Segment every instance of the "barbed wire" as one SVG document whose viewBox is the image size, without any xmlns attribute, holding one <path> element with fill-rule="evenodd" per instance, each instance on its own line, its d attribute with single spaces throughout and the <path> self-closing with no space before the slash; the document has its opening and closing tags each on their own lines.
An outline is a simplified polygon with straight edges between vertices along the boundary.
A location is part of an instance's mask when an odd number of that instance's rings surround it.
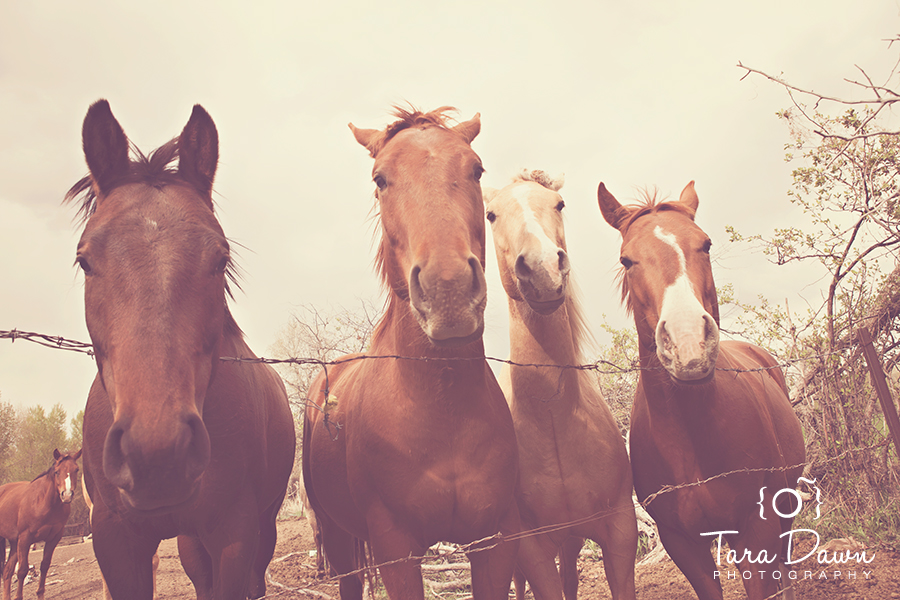
<svg viewBox="0 0 900 600">
<path fill-rule="evenodd" d="M 640 507 L 645 509 L 660 496 L 683 489 L 704 485 L 718 479 L 734 475 L 742 474 L 772 472 L 783 472 L 814 465 L 821 467 L 843 459 L 849 455 L 881 448 L 890 442 L 890 438 L 886 438 L 880 442 L 866 447 L 845 450 L 840 454 L 825 460 L 817 462 L 808 461 L 788 466 L 749 468 L 738 469 L 714 475 L 701 480 L 675 485 L 667 485 L 649 496 L 643 501 L 627 506 L 605 510 L 574 520 L 540 527 L 510 534 L 497 533 L 458 547 L 449 552 L 440 552 L 430 555 L 404 557 L 372 565 L 366 565 L 351 572 L 322 579 L 317 585 L 337 582 L 344 577 L 355 576 L 373 572 L 385 566 L 414 561 L 420 562 L 449 559 L 456 554 L 469 554 L 491 550 L 504 543 L 572 528 Z M 777 597 L 780 593 L 774 594 L 771 598 Z"/>
<path fill-rule="evenodd" d="M 330 360 L 307 357 L 291 357 L 282 359 L 261 357 L 219 357 L 224 362 L 275 364 L 314 365 L 324 368 L 361 360 L 384 360 L 388 359 L 427 362 L 457 362 L 488 361 L 523 368 L 535 368 L 592 371 L 602 375 L 619 375 L 643 371 L 658 370 L 663 367 L 645 367 L 635 364 L 623 367 L 605 359 L 599 359 L 589 363 L 570 365 L 539 363 L 523 363 L 491 356 L 475 357 L 437 357 L 409 356 L 392 354 L 380 355 L 359 354 Z M 13 330 L 0 330 L 0 339 L 21 340 L 33 342 L 46 347 L 82 353 L 94 358 L 95 354 L 92 344 L 45 334 L 11 329 Z M 797 358 L 783 360 L 773 365 L 746 369 L 739 368 L 717 367 L 717 371 L 741 373 L 751 373 L 791 367 L 799 363 L 826 358 L 847 352 L 850 348 L 842 348 L 833 351 Z"/>
<path fill-rule="evenodd" d="M 367 565 L 354 571 L 322 580 L 321 584 L 339 581 L 341 578 L 374 572 L 379 568 L 403 562 L 444 559 L 459 553 L 468 554 L 490 550 L 503 543 L 564 530 L 605 518 L 611 515 L 640 507 L 645 509 L 659 496 L 683 489 L 704 485 L 720 478 L 740 474 L 786 471 L 815 465 L 820 468 L 836 461 L 843 460 L 846 456 L 879 448 L 890 442 L 890 438 L 886 438 L 879 443 L 861 448 L 849 449 L 834 457 L 821 461 L 809 461 L 788 466 L 738 469 L 722 473 L 697 481 L 665 486 L 642 501 L 628 506 L 601 511 L 575 520 L 508 534 L 497 533 L 458 547 L 450 552 L 420 557 L 410 556 L 372 565 Z M 525 368 L 549 368 L 594 371 L 600 374 L 622 374 L 662 368 L 634 366 L 623 367 L 602 359 L 589 363 L 574 365 L 523 363 L 488 356 L 467 358 L 455 357 L 420 357 L 397 355 L 377 355 L 359 354 L 332 360 L 310 358 L 220 357 L 221 361 L 243 363 L 314 365 L 325 369 L 327 390 L 327 367 L 362 360 L 405 360 L 429 362 L 490 361 Z M 13 329 L 0 331 L 0 339 L 23 340 L 33 342 L 45 347 L 64 350 L 95 356 L 92 344 L 56 336 Z M 766 371 L 778 368 L 787 368 L 801 362 L 823 359 L 845 352 L 849 347 L 830 352 L 782 361 L 770 366 L 748 369 L 723 368 L 717 367 L 718 371 L 741 373 Z M 324 410 L 315 403 L 305 398 L 303 404 Z M 295 590 L 283 589 L 272 596 Z"/>
<path fill-rule="evenodd" d="M 13 329 L 14 330 L 0 330 L 0 339 L 10 339 L 13 343 L 19 339 L 36 343 L 43 346 L 51 348 L 83 353 L 93 357 L 94 353 L 92 344 L 71 340 L 58 336 L 52 336 L 44 334 Z"/>
</svg>

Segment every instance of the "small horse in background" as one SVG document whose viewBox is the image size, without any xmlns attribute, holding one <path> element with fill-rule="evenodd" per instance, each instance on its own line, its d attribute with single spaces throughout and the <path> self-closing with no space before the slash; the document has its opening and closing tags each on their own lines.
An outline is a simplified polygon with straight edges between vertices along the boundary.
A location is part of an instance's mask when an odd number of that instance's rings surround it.
<svg viewBox="0 0 900 600">
<path fill-rule="evenodd" d="M 518 469 L 515 431 L 506 401 L 486 361 L 482 338 L 486 298 L 484 210 L 480 185 L 483 164 L 470 145 L 480 130 L 480 116 L 450 127 L 443 108 L 426 113 L 397 109 L 398 120 L 382 130 L 352 128 L 355 138 L 376 159 L 372 173 L 380 215 L 381 235 L 377 264 L 389 295 L 387 308 L 372 337 L 369 354 L 416 358 L 412 359 L 351 360 L 321 372 L 311 386 L 303 433 L 303 465 L 306 490 L 321 527 L 328 563 L 342 576 L 360 567 L 359 539 L 367 542 L 391 600 L 422 599 L 424 595 L 420 561 L 429 547 L 439 541 L 474 545 L 468 548 L 474 600 L 507 600 L 518 543 L 492 537 L 520 532 L 520 523 L 514 495 Z M 340 587 L 343 600 L 361 599 L 362 583 L 358 577 L 342 577 Z"/>
<path fill-rule="evenodd" d="M 257 598 L 266 594 L 265 572 L 276 547 L 276 517 L 285 495 L 295 450 L 294 424 L 283 383 L 273 369 L 260 363 L 222 362 L 219 357 L 255 358 L 226 304 L 233 268 L 229 244 L 213 211 L 212 188 L 218 160 L 218 134 L 210 115 L 197 104 L 179 137 L 146 156 L 130 157 L 128 140 L 105 99 L 90 106 L 83 124 L 83 147 L 90 175 L 74 185 L 66 198 L 80 198 L 86 221 L 75 259 L 85 276 L 85 317 L 99 367 L 84 412 L 84 481 L 93 503 L 93 549 L 112 598 L 119 600 L 151 600 L 153 592 L 152 558 L 161 540 L 177 536 L 180 559 L 200 598 L 222 600 Z"/>
<path fill-rule="evenodd" d="M 45 593 L 45 582 L 55 549 L 62 537 L 70 513 L 78 478 L 77 460 L 81 457 L 81 450 L 73 454 L 61 454 L 57 448 L 53 454 L 53 465 L 30 482 L 14 482 L 0 486 L 0 569 L 3 585 L 3 600 L 10 600 L 12 576 L 18 560 L 18 580 L 16 600 L 22 600 L 24 583 L 29 567 L 29 552 L 32 544 L 43 541 L 44 545 L 37 595 L 39 600 L 43 600 Z M 10 553 L 4 566 L 6 540 L 10 545 Z"/>
<path fill-rule="evenodd" d="M 806 456 L 801 426 L 789 402 L 786 381 L 775 360 L 761 348 L 744 342 L 719 340 L 719 309 L 709 256 L 711 240 L 694 221 L 699 201 L 692 181 L 683 190 L 678 201 L 658 202 L 649 197 L 643 204 L 623 206 L 600 183 L 597 198 L 605 220 L 622 234 L 621 252 L 623 300 L 634 317 L 638 333 L 641 370 L 632 413 L 630 443 L 635 492 L 642 503 L 670 485 L 677 489 L 658 494 L 645 506 L 658 525 L 661 542 L 701 600 L 722 600 L 722 589 L 710 551 L 720 532 L 739 559 L 739 571 L 752 573 L 743 580 L 749 600 L 768 599 L 779 592 L 779 580 L 771 575 L 776 568 L 786 582 L 785 566 L 772 564 L 787 559 L 788 538 L 778 538 L 791 528 L 791 518 L 776 517 L 772 498 L 782 489 L 796 487 Z M 781 494 L 778 514 L 791 515 L 796 502 L 790 494 Z M 793 590 L 788 586 L 784 596 L 793 598 Z M 757 560 L 764 554 L 768 562 Z"/>
<path fill-rule="evenodd" d="M 594 380 L 587 371 L 553 367 L 521 367 L 505 366 L 499 378 L 512 414 L 519 444 L 519 507 L 525 531 L 596 517 L 571 527 L 564 527 L 521 539 L 517 563 L 516 598 L 524 599 L 523 573 L 537 599 L 576 598 L 578 585 L 577 558 L 585 537 L 601 545 L 604 565 L 613 599 L 635 599 L 634 567 L 638 535 L 632 495 L 632 477 L 623 437 Z M 584 341 L 589 336 L 571 276 L 562 216 L 564 202 L 558 191 L 563 183 L 541 171 L 525 171 L 501 190 L 485 189 L 486 215 L 491 224 L 502 284 L 509 298 L 511 362 L 563 366 L 581 364 Z M 560 555 L 560 573 L 554 561 Z"/>
</svg>

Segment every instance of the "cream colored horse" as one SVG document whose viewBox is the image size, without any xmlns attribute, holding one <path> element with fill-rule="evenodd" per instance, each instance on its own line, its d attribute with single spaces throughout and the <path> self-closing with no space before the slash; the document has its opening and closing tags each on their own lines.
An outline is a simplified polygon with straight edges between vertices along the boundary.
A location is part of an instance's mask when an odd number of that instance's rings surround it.
<svg viewBox="0 0 900 600">
<path fill-rule="evenodd" d="M 576 561 L 585 537 L 601 545 L 607 578 L 614 599 L 635 599 L 634 566 L 638 533 L 632 496 L 632 478 L 623 438 L 591 375 L 584 370 L 511 366 L 505 369 L 499 379 L 513 416 L 519 445 L 520 475 L 519 507 L 525 530 L 551 526 L 547 532 L 522 539 L 518 557 L 516 581 L 517 599 L 524 596 L 523 576 L 529 581 L 536 599 L 541 600 L 575 599 L 578 583 Z M 540 171 L 524 172 L 501 190 L 484 190 L 488 219 L 491 223 L 502 282 L 509 297 L 511 362 L 575 366 L 582 363 L 581 348 L 588 333 L 572 286 L 561 212 L 564 204 L 558 190 L 563 184 Z M 579 524 L 558 528 L 551 527 L 575 521 Z M 554 561 L 559 553 L 561 574 Z"/>
</svg>

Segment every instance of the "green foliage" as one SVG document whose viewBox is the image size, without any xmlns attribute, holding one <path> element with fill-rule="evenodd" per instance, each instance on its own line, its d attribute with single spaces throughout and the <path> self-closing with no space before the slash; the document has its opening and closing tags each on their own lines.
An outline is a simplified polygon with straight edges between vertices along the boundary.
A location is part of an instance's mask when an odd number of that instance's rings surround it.
<svg viewBox="0 0 900 600">
<path fill-rule="evenodd" d="M 853 537 L 869 543 L 897 534 L 898 462 L 886 449 L 885 427 L 855 335 L 860 326 L 868 328 L 876 339 L 876 349 L 889 369 L 900 361 L 900 268 L 896 254 L 900 244 L 900 133 L 889 132 L 879 117 L 886 103 L 846 102 L 837 115 L 819 112 L 824 98 L 810 93 L 817 100 L 812 108 L 796 102 L 794 108 L 777 114 L 790 130 L 784 158 L 795 165 L 788 201 L 802 212 L 803 224 L 774 229 L 770 234 L 744 235 L 733 227 L 727 228 L 733 243 L 751 243 L 778 265 L 801 262 L 817 265 L 823 275 L 822 304 L 797 312 L 761 297 L 756 304 L 735 302 L 742 312 L 736 321 L 738 334 L 770 350 L 779 360 L 792 362 L 787 372 L 793 403 L 803 425 L 810 465 L 807 475 L 818 480 L 831 505 L 821 522 L 807 524 L 825 537 Z M 894 97 L 890 90 L 867 82 L 861 85 L 879 98 Z M 778 81 L 795 92 L 803 91 Z"/>
<path fill-rule="evenodd" d="M 15 450 L 15 436 L 17 428 L 17 420 L 14 407 L 10 403 L 2 402 L 0 405 L 0 483 L 10 480 L 8 474 L 11 460 Z"/>
<path fill-rule="evenodd" d="M 624 436 L 629 427 L 631 408 L 639 377 L 638 333 L 631 326 L 620 329 L 614 328 L 607 323 L 605 318 L 600 328 L 610 336 L 610 343 L 599 348 L 597 378 L 598 385 L 604 398 L 610 407 Z"/>
</svg>

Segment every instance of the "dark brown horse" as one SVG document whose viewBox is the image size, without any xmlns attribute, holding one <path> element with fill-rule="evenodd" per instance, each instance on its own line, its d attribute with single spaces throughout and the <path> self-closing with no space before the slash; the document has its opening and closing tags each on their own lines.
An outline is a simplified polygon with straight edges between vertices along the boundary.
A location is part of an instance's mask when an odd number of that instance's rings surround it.
<svg viewBox="0 0 900 600">
<path fill-rule="evenodd" d="M 518 532 L 519 522 L 514 496 L 517 473 L 517 450 L 513 423 L 503 395 L 484 357 L 482 337 L 486 297 L 484 212 L 479 181 L 484 167 L 469 145 L 481 129 L 479 117 L 452 127 L 446 124 L 442 109 L 426 113 L 397 110 L 398 120 L 383 131 L 351 127 L 356 138 L 375 158 L 373 173 L 381 225 L 378 265 L 389 295 L 386 311 L 371 340 L 370 354 L 416 357 L 421 360 L 357 360 L 321 372 L 310 391 L 303 441 L 303 469 L 308 496 L 318 518 L 329 563 L 340 575 L 358 568 L 357 539 L 368 542 L 389 596 L 394 600 L 424 598 L 419 561 L 429 546 L 441 540 L 465 545 L 496 534 Z M 506 600 L 514 567 L 516 543 L 507 542 L 468 554 L 472 567 L 472 589 L 475 599 Z M 344 577 L 341 582 L 342 599 L 360 598 L 362 588 L 358 577 Z"/>
<path fill-rule="evenodd" d="M 29 552 L 32 544 L 41 541 L 45 543 L 42 557 L 37 595 L 40 600 L 44 598 L 46 576 L 51 563 L 53 553 L 62 536 L 70 514 L 71 505 L 78 480 L 78 461 L 83 451 L 64 455 L 54 449 L 52 466 L 30 482 L 14 482 L 0 486 L 0 571 L 3 585 L 2 600 L 10 600 L 12 576 L 18 560 L 18 582 L 16 600 L 22 600 L 24 582 L 29 566 Z M 10 554 L 4 567 L 4 560 L 6 541 L 10 543 Z"/>
<path fill-rule="evenodd" d="M 641 373 L 632 413 L 630 444 L 635 491 L 642 503 L 667 486 L 683 486 L 714 478 L 708 482 L 661 493 L 645 506 L 657 523 L 664 547 L 702 600 L 722 598 L 721 584 L 714 573 L 726 573 L 729 568 L 752 574 L 742 578 L 750 600 L 760 600 L 778 592 L 780 581 L 786 581 L 783 564 L 788 538 L 778 538 L 791 527 L 791 518 L 778 518 L 772 508 L 773 497 L 782 489 L 795 487 L 806 455 L 800 424 L 789 403 L 785 378 L 772 357 L 759 347 L 735 341 L 719 341 L 719 312 L 709 255 L 711 239 L 693 222 L 699 200 L 692 182 L 686 186 L 677 202 L 648 202 L 624 207 L 600 184 L 597 196 L 605 220 L 623 234 L 621 253 L 623 297 L 634 317 L 638 332 Z M 736 555 L 739 564 L 727 564 L 724 551 L 716 564 L 709 546 L 719 538 L 719 531 Z M 779 511 L 783 516 L 793 512 L 789 502 L 780 502 Z M 760 499 L 767 514 L 760 518 Z M 781 494 L 780 500 L 792 499 L 791 494 Z"/>
<path fill-rule="evenodd" d="M 84 414 L 85 484 L 94 504 L 92 519 L 94 550 L 113 599 L 150 599 L 153 588 L 151 562 L 160 540 L 177 536 L 182 564 L 201 598 L 232 599 L 257 598 L 265 593 L 265 573 L 276 543 L 275 518 L 283 500 L 292 465 L 295 441 L 293 423 L 282 382 L 269 366 L 219 361 L 221 356 L 253 358 L 227 306 L 227 279 L 232 269 L 229 245 L 213 212 L 211 192 L 218 159 L 218 133 L 209 115 L 197 104 L 180 136 L 146 157 L 129 158 L 129 142 L 105 100 L 91 105 L 83 124 L 83 143 L 90 176 L 69 190 L 70 199 L 85 191 L 83 210 L 87 220 L 75 259 L 85 274 L 85 313 L 99 371 L 90 392 Z"/>
</svg>

